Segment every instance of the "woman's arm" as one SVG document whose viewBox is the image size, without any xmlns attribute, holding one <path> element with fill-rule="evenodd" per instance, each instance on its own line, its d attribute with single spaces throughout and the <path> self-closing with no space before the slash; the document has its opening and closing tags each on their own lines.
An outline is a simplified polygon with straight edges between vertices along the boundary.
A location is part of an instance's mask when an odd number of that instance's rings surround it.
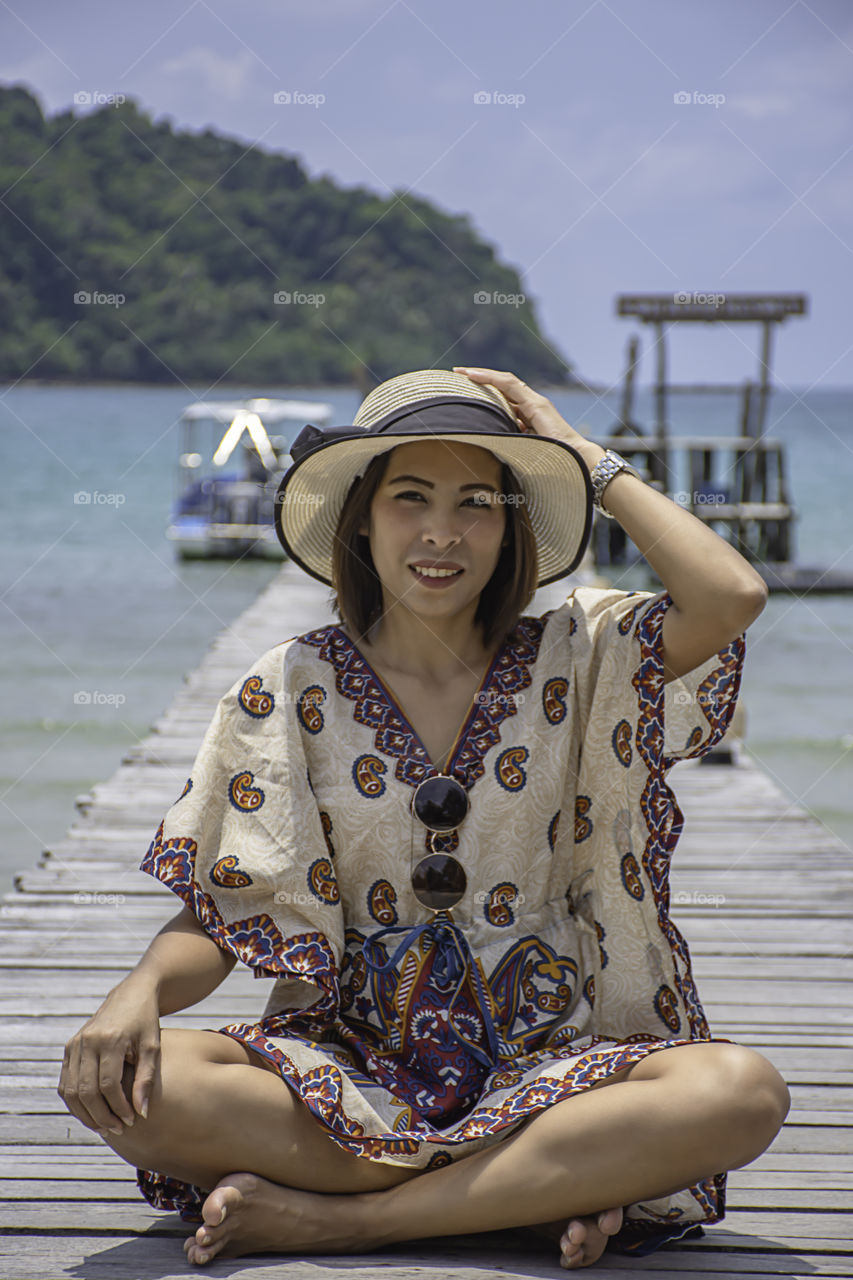
<svg viewBox="0 0 853 1280">
<path fill-rule="evenodd" d="M 154 938 L 136 967 L 108 994 L 97 1011 L 67 1043 L 57 1091 L 69 1109 L 86 1127 L 122 1133 L 122 1125 L 133 1125 L 135 1112 L 145 1117 L 160 1058 L 160 1016 L 197 1004 L 219 986 L 236 963 L 236 957 L 221 950 L 186 906 Z M 124 1087 L 125 1063 L 134 1064 L 133 1080 L 126 1095 Z"/>
<path fill-rule="evenodd" d="M 664 674 L 667 681 L 694 669 L 743 632 L 763 610 L 769 592 L 764 581 L 743 556 L 696 517 L 636 477 L 621 471 L 607 485 L 603 499 L 608 512 L 618 521 L 665 586 L 673 601 L 663 621 Z M 513 374 L 501 371 L 459 368 L 477 383 L 491 383 L 506 395 L 524 427 L 538 434 L 557 439 L 574 447 L 591 470 L 606 452 L 569 426 L 549 399 L 531 390 Z"/>
<path fill-rule="evenodd" d="M 185 906 L 178 915 L 167 923 L 155 937 L 133 971 L 118 986 L 156 993 L 160 1015 L 172 1013 L 199 1003 L 218 987 L 234 967 L 236 956 L 222 949 L 205 931 L 193 913 Z"/>
</svg>

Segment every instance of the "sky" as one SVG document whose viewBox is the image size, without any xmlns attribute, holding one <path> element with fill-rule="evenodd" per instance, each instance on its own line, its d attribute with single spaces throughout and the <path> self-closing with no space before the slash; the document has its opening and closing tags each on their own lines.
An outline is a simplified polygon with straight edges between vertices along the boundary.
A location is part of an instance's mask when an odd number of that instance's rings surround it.
<svg viewBox="0 0 853 1280">
<path fill-rule="evenodd" d="M 400 198 L 423 197 L 451 214 L 467 214 L 476 230 L 520 275 L 524 295 L 534 300 L 542 334 L 589 381 L 607 386 L 620 380 L 629 336 L 641 336 L 640 382 L 652 381 L 652 332 L 615 314 L 615 295 L 634 291 L 686 295 L 800 291 L 809 295 L 808 316 L 789 318 L 776 332 L 773 373 L 777 384 L 799 389 L 853 385 L 853 225 L 853 4 L 846 0 L 529 0 L 524 4 L 495 0 L 196 0 L 117 5 L 114 0 L 3 0 L 0 10 L 0 84 L 26 84 L 49 114 L 70 108 L 84 113 L 113 96 L 132 98 L 154 117 L 194 131 L 209 127 L 260 148 L 297 156 L 310 175 Z M 757 374 L 760 337 L 756 324 L 678 324 L 669 335 L 669 373 L 674 382 L 741 382 Z"/>
</svg>

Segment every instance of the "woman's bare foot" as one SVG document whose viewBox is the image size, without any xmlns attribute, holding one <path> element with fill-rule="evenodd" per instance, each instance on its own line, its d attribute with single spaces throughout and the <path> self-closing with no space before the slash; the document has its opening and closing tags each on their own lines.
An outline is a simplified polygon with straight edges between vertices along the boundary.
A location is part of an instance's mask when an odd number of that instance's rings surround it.
<svg viewBox="0 0 853 1280">
<path fill-rule="evenodd" d="M 367 1251 L 372 1245 L 354 1227 L 357 1195 L 337 1196 L 307 1192 L 279 1185 L 252 1173 L 238 1172 L 225 1176 L 205 1199 L 202 1210 L 204 1222 L 183 1244 L 187 1259 L 192 1264 L 204 1264 L 216 1257 L 234 1257 L 249 1253 L 354 1253 Z"/>
<path fill-rule="evenodd" d="M 617 1233 L 622 1225 L 622 1208 L 612 1208 L 593 1215 L 571 1218 L 567 1224 L 562 1220 L 534 1225 L 531 1229 L 560 1244 L 561 1252 L 560 1265 L 567 1269 L 576 1269 L 593 1264 L 600 1258 L 606 1247 L 609 1237 Z"/>
</svg>

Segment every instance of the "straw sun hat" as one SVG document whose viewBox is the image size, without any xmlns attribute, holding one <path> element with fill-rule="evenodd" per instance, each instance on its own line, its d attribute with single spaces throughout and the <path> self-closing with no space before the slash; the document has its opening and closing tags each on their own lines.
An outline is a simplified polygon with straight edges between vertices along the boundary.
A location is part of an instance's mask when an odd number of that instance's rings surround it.
<svg viewBox="0 0 853 1280">
<path fill-rule="evenodd" d="M 483 447 L 511 467 L 524 496 L 525 508 L 535 536 L 539 563 L 538 587 L 570 573 L 580 561 L 589 539 L 592 517 L 592 492 L 587 466 L 573 447 L 551 438 L 523 432 L 508 401 L 497 388 L 475 384 L 463 374 L 433 369 L 403 374 L 379 385 L 364 399 L 351 426 L 324 429 L 306 426 L 290 447 L 293 464 L 282 479 L 275 501 L 275 530 L 288 556 L 313 577 L 332 586 L 332 549 L 340 515 L 352 483 L 365 470 L 371 459 L 403 442 L 432 437 Z"/>
</svg>

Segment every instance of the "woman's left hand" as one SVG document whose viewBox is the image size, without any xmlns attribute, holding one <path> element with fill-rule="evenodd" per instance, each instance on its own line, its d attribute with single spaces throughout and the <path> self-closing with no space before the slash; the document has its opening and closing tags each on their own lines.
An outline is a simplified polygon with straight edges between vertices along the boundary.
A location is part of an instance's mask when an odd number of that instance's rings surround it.
<svg viewBox="0 0 853 1280">
<path fill-rule="evenodd" d="M 548 398 L 534 391 L 512 372 L 470 367 L 454 367 L 454 371 L 465 375 L 478 384 L 491 384 L 504 394 L 515 412 L 522 430 L 530 433 L 553 438 L 575 447 L 580 443 L 588 446 L 589 442 L 568 424 Z"/>
</svg>

